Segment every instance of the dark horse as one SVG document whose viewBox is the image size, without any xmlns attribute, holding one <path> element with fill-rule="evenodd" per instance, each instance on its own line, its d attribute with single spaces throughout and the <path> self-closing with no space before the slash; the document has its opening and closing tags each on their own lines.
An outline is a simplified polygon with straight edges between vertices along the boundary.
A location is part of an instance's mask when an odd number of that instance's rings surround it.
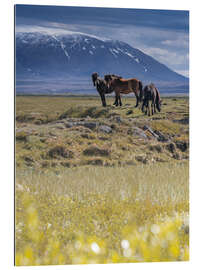
<svg viewBox="0 0 203 270">
<path fill-rule="evenodd" d="M 142 82 L 135 78 L 129 79 L 118 78 L 114 78 L 110 75 L 105 75 L 105 77 L 104 78 L 107 83 L 107 87 L 112 90 L 113 89 L 116 95 L 116 98 L 115 105 L 118 106 L 118 102 L 119 100 L 119 105 L 122 106 L 120 94 L 128 94 L 132 92 L 134 92 L 135 95 L 137 100 L 135 108 L 136 107 L 137 107 L 139 103 L 139 100 L 141 103 L 142 97 Z"/>
<path fill-rule="evenodd" d="M 145 115 L 148 111 L 148 116 L 150 116 L 150 106 L 149 102 L 151 101 L 151 110 L 152 116 L 155 112 L 156 114 L 156 108 L 160 113 L 161 109 L 161 101 L 160 94 L 158 90 L 152 82 L 151 84 L 144 87 L 143 94 L 144 96 L 142 106 L 142 112 L 144 112 L 144 107 L 146 107 Z"/>
<path fill-rule="evenodd" d="M 108 87 L 107 82 L 103 79 L 99 77 L 98 73 L 93 73 L 92 76 L 93 85 L 97 88 L 98 93 L 99 93 L 101 98 L 102 104 L 105 108 L 106 104 L 105 94 L 109 94 L 113 92 L 114 90 L 112 88 Z M 112 78 L 122 78 L 122 77 L 112 74 L 111 75 L 107 75 L 105 76 L 110 76 Z M 114 106 L 116 102 L 116 100 L 115 99 Z"/>
</svg>

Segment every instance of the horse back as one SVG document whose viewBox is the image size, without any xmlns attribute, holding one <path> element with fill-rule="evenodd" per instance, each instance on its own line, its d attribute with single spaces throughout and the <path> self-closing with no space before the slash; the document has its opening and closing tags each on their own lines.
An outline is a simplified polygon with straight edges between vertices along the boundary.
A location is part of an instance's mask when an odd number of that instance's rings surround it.
<svg viewBox="0 0 203 270">
<path fill-rule="evenodd" d="M 120 88 L 126 88 L 124 89 L 129 88 L 131 91 L 130 92 L 136 89 L 139 82 L 140 81 L 134 78 L 128 79 L 118 78 L 120 79 L 116 79 L 115 82 L 115 86 L 118 86 Z"/>
</svg>

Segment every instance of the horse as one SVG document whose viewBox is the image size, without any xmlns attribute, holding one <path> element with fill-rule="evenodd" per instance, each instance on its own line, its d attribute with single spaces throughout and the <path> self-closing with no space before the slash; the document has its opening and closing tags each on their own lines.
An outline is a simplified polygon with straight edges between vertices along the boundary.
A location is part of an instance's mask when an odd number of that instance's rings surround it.
<svg viewBox="0 0 203 270">
<path fill-rule="evenodd" d="M 111 88 L 107 86 L 107 82 L 103 79 L 99 77 L 98 72 L 97 74 L 96 72 L 92 74 L 92 78 L 93 84 L 97 89 L 97 90 L 100 95 L 102 103 L 103 106 L 106 107 L 106 103 L 105 94 L 109 94 L 113 92 L 114 90 Z M 110 76 L 112 78 L 123 78 L 120 76 L 118 76 L 114 74 L 110 74 L 108 75 L 104 75 L 106 76 Z M 116 98 L 114 104 L 114 106 L 116 102 Z"/>
<path fill-rule="evenodd" d="M 116 78 L 115 78 L 110 75 L 105 75 L 105 77 L 104 78 L 107 83 L 107 87 L 112 90 L 113 89 L 116 95 L 115 105 L 118 106 L 118 100 L 121 107 L 122 105 L 120 94 L 128 94 L 132 92 L 134 92 L 135 95 L 137 100 L 136 102 L 136 106 L 134 107 L 137 107 L 139 103 L 139 100 L 141 103 L 142 97 L 142 82 L 139 80 L 135 78 L 130 79 Z"/>
<path fill-rule="evenodd" d="M 146 107 L 146 109 L 145 113 L 146 115 L 148 110 L 148 116 L 150 116 L 150 106 L 149 101 L 151 101 L 151 110 L 152 116 L 155 112 L 156 114 L 156 108 L 160 113 L 161 109 L 161 101 L 160 94 L 158 90 L 152 82 L 151 84 L 144 87 L 143 94 L 144 96 L 142 106 L 142 112 L 144 112 L 144 107 Z"/>
</svg>

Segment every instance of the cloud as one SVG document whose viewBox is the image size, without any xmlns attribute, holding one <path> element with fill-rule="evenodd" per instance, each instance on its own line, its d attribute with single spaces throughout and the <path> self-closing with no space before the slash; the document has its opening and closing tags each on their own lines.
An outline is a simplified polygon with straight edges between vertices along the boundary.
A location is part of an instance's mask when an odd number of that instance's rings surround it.
<svg viewBox="0 0 203 270">
<path fill-rule="evenodd" d="M 187 65 L 188 63 L 188 58 L 189 58 L 188 54 L 185 55 L 181 54 L 178 52 L 171 51 L 166 49 L 158 48 L 151 48 L 147 47 L 143 49 L 143 52 L 152 56 L 156 59 L 163 63 L 164 63 L 170 67 L 173 63 L 173 65 L 179 67 L 177 66 Z"/>
<path fill-rule="evenodd" d="M 176 72 L 184 76 L 189 78 L 189 70 L 173 70 Z"/>
<path fill-rule="evenodd" d="M 188 35 L 184 34 L 179 35 L 181 34 L 178 35 L 180 36 L 173 38 L 175 37 L 171 37 L 171 39 L 163 40 L 161 43 L 161 44 L 172 47 L 179 48 L 187 48 L 188 50 L 189 44 L 189 35 L 187 34 Z"/>
</svg>

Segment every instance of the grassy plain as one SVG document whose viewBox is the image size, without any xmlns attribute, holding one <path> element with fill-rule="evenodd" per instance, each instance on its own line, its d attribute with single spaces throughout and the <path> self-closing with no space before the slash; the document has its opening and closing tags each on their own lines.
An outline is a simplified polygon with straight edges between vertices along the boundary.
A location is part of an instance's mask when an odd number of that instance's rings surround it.
<svg viewBox="0 0 203 270">
<path fill-rule="evenodd" d="M 163 98 L 162 112 L 149 117 L 142 114 L 138 108 L 134 108 L 135 98 L 123 98 L 123 108 L 111 106 L 113 98 L 109 97 L 106 102 L 110 105 L 105 108 L 101 107 L 99 97 L 73 97 L 17 96 L 16 101 L 16 265 L 70 264 L 157 261 L 189 260 L 189 226 L 188 222 L 189 204 L 189 182 L 188 175 L 189 143 L 189 98 Z"/>
</svg>

